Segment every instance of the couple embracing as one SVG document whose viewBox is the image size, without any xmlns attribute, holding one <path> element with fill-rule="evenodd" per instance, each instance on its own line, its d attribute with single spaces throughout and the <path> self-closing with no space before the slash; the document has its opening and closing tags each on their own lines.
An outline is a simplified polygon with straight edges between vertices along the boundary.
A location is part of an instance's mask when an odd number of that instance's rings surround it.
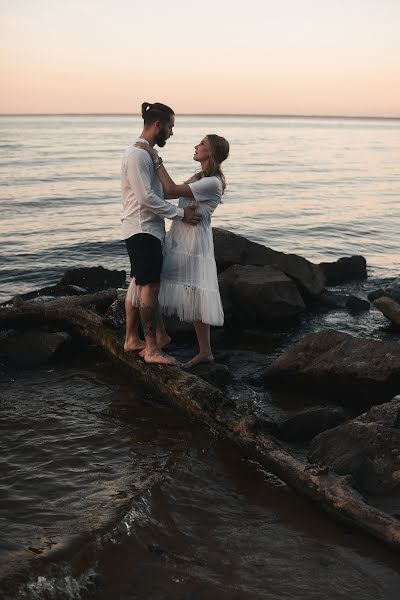
<svg viewBox="0 0 400 600">
<path fill-rule="evenodd" d="M 163 147 L 173 134 L 175 115 L 172 109 L 161 103 L 150 104 L 146 102 L 142 104 L 143 130 L 139 138 L 129 145 L 122 158 L 121 179 L 123 205 L 122 220 L 122 236 L 125 241 L 131 264 L 131 280 L 125 300 L 126 326 L 125 351 L 140 351 L 146 363 L 158 363 L 178 366 L 179 362 L 162 350 L 171 341 L 164 327 L 162 315 L 176 315 L 181 321 L 193 321 L 200 352 L 185 365 L 191 367 L 203 362 L 213 362 L 213 357 L 210 342 L 210 325 L 222 325 L 224 318 L 218 283 L 211 223 L 211 215 L 220 202 L 225 189 L 225 179 L 220 165 L 229 155 L 229 142 L 217 134 L 207 134 L 195 147 L 194 160 L 200 163 L 202 169 L 182 184 L 177 184 L 172 180 L 154 146 Z M 165 218 L 173 220 L 170 230 L 165 235 Z M 138 329 L 141 320 L 145 341 L 139 338 Z M 178 207 L 167 201 L 179 197 Z"/>
</svg>

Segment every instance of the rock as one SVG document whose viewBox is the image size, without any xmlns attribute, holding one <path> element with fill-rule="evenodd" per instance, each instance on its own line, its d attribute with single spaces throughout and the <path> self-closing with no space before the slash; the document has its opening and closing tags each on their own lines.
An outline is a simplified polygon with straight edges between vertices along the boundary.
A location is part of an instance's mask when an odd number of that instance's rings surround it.
<svg viewBox="0 0 400 600">
<path fill-rule="evenodd" d="M 224 325 L 228 326 L 234 322 L 234 310 L 233 301 L 232 301 L 230 284 L 222 273 L 218 277 L 218 282 L 221 300 L 223 306 L 224 316 Z"/>
<path fill-rule="evenodd" d="M 368 407 L 377 401 L 385 402 L 400 390 L 400 344 L 393 342 L 386 342 L 365 338 L 357 338 L 344 333 L 328 330 L 307 336 L 291 347 L 275 360 L 266 372 L 265 379 L 268 384 L 286 387 L 300 386 L 309 390 L 323 390 L 337 397 L 338 401 L 344 400 L 358 409 Z"/>
<path fill-rule="evenodd" d="M 213 362 L 215 363 L 200 364 L 190 369 L 190 372 L 211 384 L 212 385 L 220 389 L 224 389 L 225 386 L 233 382 L 233 376 L 226 365 L 217 363 Z"/>
<path fill-rule="evenodd" d="M 389 285 L 374 291 L 369 294 L 367 298 L 371 301 L 375 301 L 378 298 L 384 296 L 389 298 L 393 300 L 398 303 L 400 303 L 400 285 Z"/>
<path fill-rule="evenodd" d="M 105 268 L 101 266 L 96 267 L 86 267 L 67 270 L 57 286 L 64 286 L 68 285 L 78 286 L 84 288 L 90 292 L 98 291 L 112 287 L 117 288 L 123 286 L 126 280 L 126 272 L 123 270 L 121 271 L 105 269 Z"/>
<path fill-rule="evenodd" d="M 397 475 L 400 468 L 400 395 L 391 401 L 374 407 L 369 411 L 354 419 L 331 430 L 320 434 L 311 443 L 308 458 L 311 463 L 327 465 L 340 475 L 351 475 L 355 483 L 362 491 L 373 494 L 382 494 L 390 492 L 400 484 Z"/>
<path fill-rule="evenodd" d="M 346 309 L 346 308 L 352 311 L 362 311 L 370 309 L 370 304 L 368 301 L 353 295 L 349 295 L 337 293 L 326 290 L 324 290 L 318 300 L 319 304 L 328 308 Z"/>
<path fill-rule="evenodd" d="M 345 294 L 341 294 L 333 292 L 326 290 L 324 290 L 320 296 L 318 300 L 319 304 L 324 307 L 330 308 L 345 309 L 348 296 Z"/>
<path fill-rule="evenodd" d="M 124 331 L 126 326 L 125 304 L 126 290 L 121 290 L 117 289 L 117 298 L 108 308 L 105 314 L 102 319 L 103 323 L 117 330 Z"/>
<path fill-rule="evenodd" d="M 290 417 L 279 424 L 278 432 L 278 436 L 287 441 L 303 441 L 308 440 L 320 433 L 326 430 L 337 426 L 345 421 L 345 417 L 342 411 L 336 408 L 326 407 L 317 407 L 304 410 Z"/>
<path fill-rule="evenodd" d="M 400 326 L 400 304 L 392 299 L 388 297 L 383 296 L 374 300 L 374 304 L 387 318 L 391 320 L 394 325 Z"/>
<path fill-rule="evenodd" d="M 370 304 L 368 301 L 358 297 L 359 296 L 350 295 L 346 300 L 346 307 L 350 309 L 351 311 L 355 312 L 359 312 L 366 311 L 370 310 Z"/>
<path fill-rule="evenodd" d="M 225 364 L 235 374 L 235 378 L 243 382 L 257 386 L 262 384 L 264 372 L 267 366 L 271 361 L 269 355 L 251 351 L 230 349 L 226 351 L 217 350 L 214 354 L 218 362 Z"/>
<path fill-rule="evenodd" d="M 213 228 L 214 246 L 218 272 L 222 272 L 232 265 L 274 266 L 294 280 L 307 295 L 315 297 L 321 293 L 325 285 L 325 278 L 321 269 L 316 265 L 299 256 L 275 251 L 265 246 L 251 241 L 244 237 L 220 228 Z"/>
<path fill-rule="evenodd" d="M 58 332 L 52 333 L 39 330 L 33 330 L 22 333 L 17 333 L 9 337 L 0 340 L 0 355 L 15 366 L 25 368 L 32 368 L 49 362 L 64 344 L 70 341 L 71 337 L 66 332 Z"/>
<path fill-rule="evenodd" d="M 57 284 L 55 287 L 55 295 L 58 296 L 64 296 L 82 295 L 88 293 L 87 289 L 79 286 L 70 284 L 71 285 L 63 285 Z"/>
<path fill-rule="evenodd" d="M 265 267 L 233 265 L 226 270 L 219 278 L 230 292 L 230 299 L 233 305 L 233 311 L 235 318 L 242 322 L 251 323 L 257 323 L 279 319 L 283 319 L 297 315 L 305 309 L 305 304 L 294 282 L 281 271 L 275 267 L 265 266 Z"/>
<path fill-rule="evenodd" d="M 331 263 L 325 262 L 319 263 L 319 266 L 323 272 L 326 278 L 326 284 L 329 286 L 333 286 L 353 280 L 358 279 L 367 279 L 367 267 L 365 258 L 361 256 L 352 256 L 350 257 L 343 257 L 336 261 Z"/>
</svg>

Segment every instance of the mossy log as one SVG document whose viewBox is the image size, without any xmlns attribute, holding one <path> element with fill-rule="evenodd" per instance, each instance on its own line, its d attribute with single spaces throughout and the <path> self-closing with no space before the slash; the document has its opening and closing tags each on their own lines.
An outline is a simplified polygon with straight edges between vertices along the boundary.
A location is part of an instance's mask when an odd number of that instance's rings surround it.
<svg viewBox="0 0 400 600">
<path fill-rule="evenodd" d="M 0 330 L 15 327 L 21 328 L 42 323 L 55 323 L 73 329 L 132 368 L 138 378 L 152 385 L 162 396 L 208 425 L 216 428 L 239 444 L 254 456 L 273 473 L 297 492 L 306 497 L 323 510 L 335 518 L 369 534 L 382 541 L 394 549 L 400 550 L 400 521 L 369 504 L 352 486 L 351 476 L 339 476 L 329 469 L 303 463 L 281 447 L 279 443 L 258 429 L 257 416 L 250 414 L 243 415 L 235 409 L 235 403 L 220 391 L 191 373 L 175 367 L 156 365 L 147 365 L 134 353 L 124 351 L 122 335 L 105 324 L 99 315 L 85 307 L 92 306 L 107 306 L 115 300 L 117 294 L 113 289 L 95 294 L 58 299 L 40 304 L 31 304 L 18 301 L 12 307 L 0 309 Z"/>
</svg>

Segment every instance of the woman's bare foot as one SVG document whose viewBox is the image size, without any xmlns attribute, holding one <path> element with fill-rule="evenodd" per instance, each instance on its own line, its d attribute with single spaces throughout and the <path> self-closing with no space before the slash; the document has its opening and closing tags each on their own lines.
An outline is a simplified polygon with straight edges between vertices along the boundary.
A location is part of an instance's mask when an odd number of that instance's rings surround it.
<svg viewBox="0 0 400 600">
<path fill-rule="evenodd" d="M 136 336 L 135 338 L 133 338 L 125 339 L 124 348 L 125 352 L 132 351 L 136 351 L 141 350 L 145 348 L 145 342 Z"/>
<path fill-rule="evenodd" d="M 199 353 L 194 357 L 187 363 L 185 365 L 186 368 L 191 368 L 198 364 L 205 363 L 210 363 L 214 362 L 214 358 L 212 354 L 213 353 Z"/>
<path fill-rule="evenodd" d="M 143 350 L 140 354 L 144 359 L 145 362 L 149 364 L 162 364 L 174 366 L 180 366 L 180 363 L 174 358 L 164 353 L 159 350 L 151 353 L 149 351 Z"/>
<path fill-rule="evenodd" d="M 167 346 L 171 342 L 171 338 L 166 334 L 158 338 L 157 336 L 157 344 L 160 349 L 161 349 Z"/>
</svg>

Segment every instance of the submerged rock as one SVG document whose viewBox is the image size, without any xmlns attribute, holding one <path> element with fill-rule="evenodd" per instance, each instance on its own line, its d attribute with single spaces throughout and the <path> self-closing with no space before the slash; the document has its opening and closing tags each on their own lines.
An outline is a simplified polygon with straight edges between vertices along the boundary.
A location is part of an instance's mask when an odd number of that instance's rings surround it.
<svg viewBox="0 0 400 600">
<path fill-rule="evenodd" d="M 266 382 L 271 385 L 290 386 L 301 386 L 307 389 L 322 389 L 333 395 L 340 403 L 341 399 L 358 408 L 368 407 L 373 403 L 386 401 L 400 391 L 400 344 L 393 342 L 386 342 L 369 339 L 357 338 L 347 334 L 331 330 L 308 335 L 286 351 L 272 363 L 265 375 Z"/>
<path fill-rule="evenodd" d="M 229 298 L 233 305 L 233 313 L 238 321 L 250 323 L 276 320 L 295 316 L 302 312 L 306 307 L 302 297 L 295 283 L 281 271 L 277 268 L 269 266 L 262 267 L 250 265 L 232 265 L 220 277 L 225 287 L 225 297 L 229 292 Z"/>
<path fill-rule="evenodd" d="M 31 330 L 21 333 L 14 333 L 8 337 L 0 339 L 0 355 L 13 365 L 22 368 L 31 368 L 48 363 L 62 346 L 71 340 L 70 335 L 64 332 L 50 332 L 38 330 Z"/>
<path fill-rule="evenodd" d="M 366 413 L 350 421 L 331 430 L 320 434 L 312 441 L 308 457 L 310 462 L 329 466 L 339 475 L 351 475 L 356 485 L 364 491 L 373 494 L 382 494 L 390 492 L 397 488 L 400 492 L 400 395 L 389 402 L 376 406 Z"/>
<path fill-rule="evenodd" d="M 337 408 L 327 407 L 314 407 L 302 411 L 290 417 L 279 424 L 278 431 L 278 436 L 287 441 L 304 441 L 312 438 L 318 434 L 326 430 L 337 426 L 346 420 L 343 412 Z"/>
<path fill-rule="evenodd" d="M 318 300 L 319 304 L 325 307 L 330 308 L 348 309 L 355 312 L 362 311 L 366 311 L 370 309 L 370 303 L 362 298 L 358 297 L 358 296 L 332 292 L 325 289 Z"/>
<path fill-rule="evenodd" d="M 312 297 L 318 296 L 325 287 L 325 278 L 321 269 L 316 265 L 297 255 L 278 252 L 260 244 L 251 241 L 244 237 L 220 228 L 213 228 L 215 255 L 218 272 L 225 271 L 229 266 L 236 265 L 273 266 L 295 280 L 303 292 Z"/>
<path fill-rule="evenodd" d="M 200 364 L 190 369 L 190 372 L 200 378 L 209 383 L 215 387 L 223 390 L 228 384 L 232 383 L 234 378 L 232 374 L 226 365 L 213 362 L 215 363 Z"/>
<path fill-rule="evenodd" d="M 323 272 L 326 278 L 326 284 L 329 286 L 333 286 L 354 280 L 367 278 L 367 267 L 365 258 L 362 256 L 353 256 L 349 257 L 343 257 L 334 262 L 325 262 L 319 263 L 319 266 Z"/>
</svg>

